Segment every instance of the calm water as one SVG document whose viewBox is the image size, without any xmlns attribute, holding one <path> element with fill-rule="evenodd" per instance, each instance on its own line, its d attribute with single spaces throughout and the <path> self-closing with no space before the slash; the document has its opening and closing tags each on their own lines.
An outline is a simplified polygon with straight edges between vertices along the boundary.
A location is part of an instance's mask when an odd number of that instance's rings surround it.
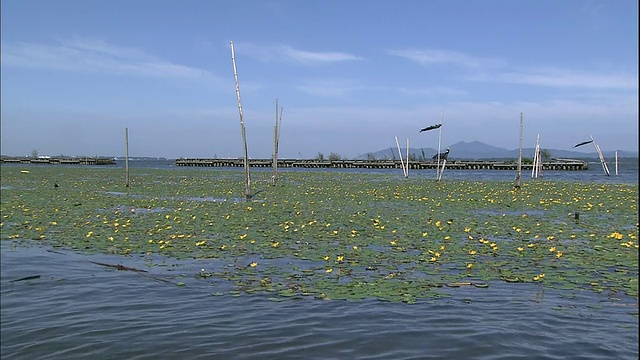
<svg viewBox="0 0 640 360">
<path fill-rule="evenodd" d="M 537 284 L 492 282 L 488 288 L 450 288 L 450 297 L 409 304 L 374 301 L 326 301 L 314 299 L 275 301 L 266 295 L 214 296 L 216 280 L 195 277 L 206 261 L 166 262 L 166 266 L 148 267 L 142 258 L 101 255 L 86 255 L 38 246 L 23 246 L 8 240 L 1 242 L 0 338 L 2 359 L 392 359 L 638 359 L 638 301 L 618 294 L 613 298 L 587 291 L 560 291 L 544 289 Z M 581 172 L 546 172 L 543 179 L 638 183 L 637 161 L 634 168 L 621 168 L 620 175 L 607 177 L 598 163 Z M 488 171 L 445 171 L 444 178 L 514 180 L 514 172 Z M 158 281 L 138 273 L 99 266 L 90 261 L 117 264 L 149 270 L 148 275 L 183 282 L 184 286 Z M 131 167 L 172 168 L 172 162 L 131 162 Z M 435 171 L 414 171 L 409 175 L 435 179 Z M 41 275 L 36 279 L 11 282 L 32 275 Z M 523 173 L 523 181 L 537 181 L 528 174 Z"/>
<path fill-rule="evenodd" d="M 466 358 L 481 359 L 638 359 L 638 331 L 637 300 L 628 298 L 612 299 L 586 291 L 562 292 L 546 289 L 534 284 L 491 283 L 488 288 L 452 288 L 450 297 L 410 305 L 374 301 L 352 302 L 309 299 L 274 301 L 263 295 L 213 296 L 211 281 L 193 276 L 203 266 L 202 262 L 184 262 L 150 269 L 150 276 L 181 279 L 186 286 L 178 286 L 158 281 L 134 272 L 122 271 L 96 265 L 92 261 L 144 268 L 144 263 L 134 259 L 103 255 L 80 255 L 65 251 L 50 252 L 40 247 L 12 247 L 10 241 L 2 241 L 1 316 L 2 359 L 196 359 L 284 359 L 293 358 L 316 359 L 462 359 Z M 9 282 L 30 275 L 42 275 L 39 279 Z"/>
</svg>

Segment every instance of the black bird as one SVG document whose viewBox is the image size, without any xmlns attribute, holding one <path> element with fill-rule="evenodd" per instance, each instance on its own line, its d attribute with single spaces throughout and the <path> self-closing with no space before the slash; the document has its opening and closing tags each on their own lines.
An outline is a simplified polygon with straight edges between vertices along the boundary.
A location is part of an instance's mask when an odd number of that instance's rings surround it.
<svg viewBox="0 0 640 360">
<path fill-rule="evenodd" d="M 429 126 L 422 129 L 419 131 L 421 132 L 437 129 L 441 127 L 443 125 L 441 124 L 437 124 L 435 125 Z"/>
<path fill-rule="evenodd" d="M 54 183 L 54 187 L 56 187 L 56 188 L 60 186 L 56 183 L 58 182 Z"/>
<path fill-rule="evenodd" d="M 450 151 L 450 150 L 448 147 L 445 152 L 438 154 L 434 155 L 432 158 L 433 160 L 437 160 L 439 155 L 440 159 L 446 160 Z"/>
</svg>

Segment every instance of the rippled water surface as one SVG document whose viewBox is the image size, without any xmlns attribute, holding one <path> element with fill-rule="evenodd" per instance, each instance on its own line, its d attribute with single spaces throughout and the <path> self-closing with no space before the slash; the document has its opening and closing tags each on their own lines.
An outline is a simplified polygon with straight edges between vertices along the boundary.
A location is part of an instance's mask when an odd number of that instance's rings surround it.
<svg viewBox="0 0 640 360">
<path fill-rule="evenodd" d="M 194 277 L 205 261 L 167 262 L 166 266 L 148 267 L 143 259 L 104 255 L 85 255 L 47 247 L 18 245 L 10 241 L 1 241 L 1 359 L 222 359 L 443 359 L 638 359 L 638 329 L 637 300 L 622 296 L 612 298 L 587 291 L 566 291 L 544 290 L 539 284 L 492 282 L 488 288 L 462 287 L 449 289 L 450 297 L 421 301 L 415 304 L 393 303 L 377 301 L 328 301 L 311 298 L 276 300 L 266 295 L 215 295 L 213 280 Z M 148 269 L 147 274 L 101 266 L 91 261 Z M 41 278 L 12 281 L 36 274 Z"/>
</svg>

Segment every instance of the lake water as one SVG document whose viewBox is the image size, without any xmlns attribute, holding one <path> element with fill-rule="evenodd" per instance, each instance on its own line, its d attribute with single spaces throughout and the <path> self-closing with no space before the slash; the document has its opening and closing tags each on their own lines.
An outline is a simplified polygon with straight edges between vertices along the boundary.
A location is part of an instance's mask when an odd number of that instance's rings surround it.
<svg viewBox="0 0 640 360">
<path fill-rule="evenodd" d="M 415 304 L 393 303 L 378 301 L 327 301 L 311 298 L 283 299 L 260 294 L 235 296 L 215 294 L 215 279 L 194 277 L 206 261 L 167 261 L 161 266 L 148 267 L 142 258 L 108 255 L 88 255 L 3 239 L 1 245 L 0 334 L 2 359 L 371 359 L 638 359 L 638 299 L 618 294 L 614 297 L 583 290 L 562 291 L 545 288 L 535 283 L 490 282 L 487 288 L 464 287 L 448 289 L 450 297 L 419 301 Z M 544 180 L 592 181 L 638 183 L 637 161 L 634 169 L 622 167 L 619 176 L 605 176 L 599 163 L 591 164 L 590 170 L 575 172 L 561 171 L 544 173 Z M 443 178 L 514 180 L 514 172 L 490 171 L 445 171 Z M 172 168 L 172 162 L 130 162 L 131 167 Z M 122 265 L 150 271 L 146 273 L 121 271 L 92 262 Z M 413 171 L 409 175 L 435 179 L 435 171 Z M 184 286 L 155 279 L 180 279 Z M 522 181 L 537 181 L 524 172 Z M 39 274 L 35 279 L 14 281 Z M 281 168 L 281 172 L 302 170 Z"/>
</svg>

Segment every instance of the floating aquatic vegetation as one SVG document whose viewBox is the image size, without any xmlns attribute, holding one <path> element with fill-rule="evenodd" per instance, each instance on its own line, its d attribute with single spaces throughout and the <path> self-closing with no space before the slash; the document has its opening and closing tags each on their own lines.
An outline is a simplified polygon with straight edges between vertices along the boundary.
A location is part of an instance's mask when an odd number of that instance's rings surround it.
<svg viewBox="0 0 640 360">
<path fill-rule="evenodd" d="M 330 172 L 283 172 L 276 187 L 271 185 L 268 171 L 254 173 L 255 195 L 251 201 L 241 198 L 244 191 L 241 171 L 208 170 L 131 169 L 131 187 L 124 186 L 120 169 L 34 167 L 27 175 L 15 167 L 2 167 L 1 240 L 39 242 L 84 252 L 98 252 L 163 259 L 196 259 L 204 270 L 195 276 L 214 285 L 212 293 L 236 295 L 262 293 L 272 297 L 358 300 L 371 298 L 412 303 L 420 299 L 446 296 L 460 287 L 470 287 L 479 293 L 493 282 L 534 283 L 544 287 L 585 290 L 638 297 L 638 185 L 555 182 L 546 181 L 526 182 L 516 191 L 510 182 L 436 181 L 418 178 L 402 179 L 395 174 Z"/>
</svg>

